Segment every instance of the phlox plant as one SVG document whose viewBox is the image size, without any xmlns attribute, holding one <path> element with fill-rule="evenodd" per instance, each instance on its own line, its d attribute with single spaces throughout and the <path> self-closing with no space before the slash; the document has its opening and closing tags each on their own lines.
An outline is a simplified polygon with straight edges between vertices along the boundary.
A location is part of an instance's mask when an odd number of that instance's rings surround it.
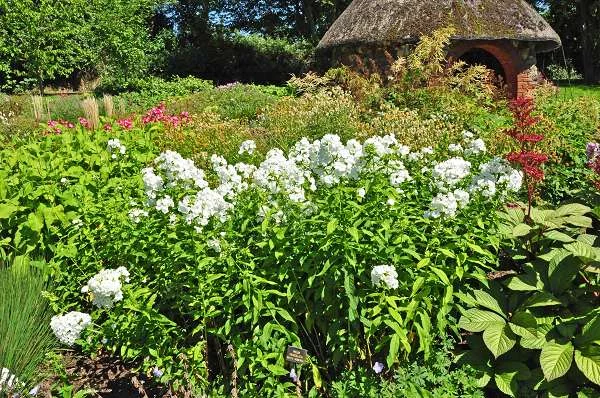
<svg viewBox="0 0 600 398">
<path fill-rule="evenodd" d="M 308 363 L 295 369 L 301 388 L 314 396 L 328 392 L 331 380 L 345 368 L 360 367 L 371 369 L 376 362 L 384 366 L 381 377 L 388 377 L 399 364 L 416 356 L 430 356 L 435 336 L 449 329 L 458 335 L 455 294 L 471 281 L 482 280 L 496 262 L 495 210 L 520 187 L 522 175 L 500 158 L 491 159 L 485 152 L 485 144 L 467 131 L 462 140 L 449 147 L 414 149 L 401 145 L 393 135 L 345 142 L 332 134 L 317 140 L 300 139 L 287 153 L 275 148 L 258 164 L 248 150 L 254 146 L 246 141 L 238 153 L 242 162 L 231 164 L 216 154 L 211 159 L 212 169 L 200 169 L 191 161 L 169 150 L 138 170 L 136 189 L 100 204 L 87 203 L 84 224 L 70 232 L 54 262 L 64 265 L 55 300 L 57 310 L 89 310 L 94 321 L 83 341 L 85 351 L 106 350 L 140 362 L 149 375 L 159 367 L 161 381 L 195 391 L 227 393 L 232 387 L 242 396 L 277 396 L 293 394 L 296 388 L 282 354 L 288 344 L 308 349 Z M 123 288 L 123 299 L 110 308 L 94 308 L 80 290 L 100 269 L 127 267 L 131 279 Z"/>
</svg>

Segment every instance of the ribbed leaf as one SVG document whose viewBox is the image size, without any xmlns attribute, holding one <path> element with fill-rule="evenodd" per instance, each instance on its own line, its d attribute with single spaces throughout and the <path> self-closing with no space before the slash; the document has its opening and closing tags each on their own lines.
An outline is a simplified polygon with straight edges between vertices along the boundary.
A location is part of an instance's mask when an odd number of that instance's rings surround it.
<svg viewBox="0 0 600 398">
<path fill-rule="evenodd" d="M 470 332 L 482 332 L 493 324 L 499 324 L 504 325 L 506 322 L 501 316 L 493 312 L 476 309 L 470 309 L 465 311 L 464 315 L 460 318 L 458 326 L 463 329 Z"/>
<path fill-rule="evenodd" d="M 478 290 L 473 293 L 479 305 L 496 312 L 497 313 L 504 316 L 505 315 L 505 311 L 503 307 L 499 301 L 487 292 L 480 290 Z"/>
<path fill-rule="evenodd" d="M 547 381 L 551 381 L 565 375 L 570 368 L 573 360 L 574 347 L 571 343 L 561 344 L 554 341 L 545 343 L 540 354 L 540 364 L 545 377 Z"/>
<path fill-rule="evenodd" d="M 589 347 L 581 351 L 577 350 L 575 352 L 575 356 L 574 356 L 576 364 L 579 369 L 589 380 L 596 384 L 600 385 L 600 347 Z"/>
<path fill-rule="evenodd" d="M 507 324 L 501 324 L 497 323 L 491 325 L 483 331 L 483 338 L 484 342 L 490 351 L 494 356 L 496 358 L 509 351 L 516 343 L 516 337 Z"/>
</svg>

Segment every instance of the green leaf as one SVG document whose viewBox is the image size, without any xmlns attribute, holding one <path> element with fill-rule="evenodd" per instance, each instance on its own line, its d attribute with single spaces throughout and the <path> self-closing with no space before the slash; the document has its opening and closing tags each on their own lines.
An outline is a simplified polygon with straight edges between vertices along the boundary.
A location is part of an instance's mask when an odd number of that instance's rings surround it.
<svg viewBox="0 0 600 398">
<path fill-rule="evenodd" d="M 543 284 L 536 273 L 531 272 L 509 278 L 508 282 L 506 285 L 508 288 L 514 291 L 538 291 L 543 289 Z"/>
<path fill-rule="evenodd" d="M 563 376 L 566 374 L 571 366 L 573 360 L 574 348 L 570 341 L 565 344 L 560 344 L 555 341 L 551 341 L 544 344 L 541 350 L 540 357 L 540 363 L 544 376 L 547 381 L 551 381 Z"/>
<path fill-rule="evenodd" d="M 523 348 L 530 349 L 541 349 L 547 341 L 546 336 L 551 329 L 552 331 L 552 325 L 546 324 L 538 324 L 536 334 L 535 336 L 525 334 L 521 336 L 519 343 Z"/>
<path fill-rule="evenodd" d="M 489 309 L 496 312 L 501 315 L 505 316 L 505 312 L 501 304 L 495 297 L 486 292 L 481 290 L 476 290 L 474 294 L 476 300 L 479 305 Z"/>
<path fill-rule="evenodd" d="M 507 324 L 503 324 L 495 323 L 486 328 L 483 333 L 483 339 L 485 344 L 496 359 L 497 358 L 508 351 L 516 344 L 516 337 Z"/>
<path fill-rule="evenodd" d="M 495 374 L 495 381 L 499 390 L 510 396 L 515 397 L 518 391 L 518 381 L 523 381 L 531 378 L 531 372 L 527 366 L 522 363 L 510 361 L 508 362 L 501 362 L 497 367 Z"/>
<path fill-rule="evenodd" d="M 520 237 L 525 236 L 530 233 L 532 229 L 529 225 L 522 223 L 520 223 L 513 227 L 512 232 L 513 236 L 516 237 Z"/>
<path fill-rule="evenodd" d="M 354 240 L 354 241 L 358 243 L 359 241 L 359 232 L 357 228 L 355 227 L 351 227 L 347 230 L 348 232 Z"/>
<path fill-rule="evenodd" d="M 595 252 L 592 246 L 586 243 L 579 241 L 571 243 L 563 245 L 565 246 L 563 247 L 574 255 L 583 259 L 590 260 L 596 260 L 596 256 Z"/>
<path fill-rule="evenodd" d="M 327 235 L 331 235 L 336 229 L 338 225 L 338 220 L 334 218 L 329 221 L 327 225 Z"/>
<path fill-rule="evenodd" d="M 522 337 L 524 336 L 534 338 L 537 336 L 537 323 L 536 319 L 531 313 L 519 311 L 517 312 L 511 317 L 509 325 L 512 331 L 517 335 Z"/>
<path fill-rule="evenodd" d="M 322 387 L 322 380 L 319 369 L 318 369 L 317 365 L 313 364 L 312 365 L 313 380 L 316 388 L 319 389 Z"/>
<path fill-rule="evenodd" d="M 11 217 L 14 214 L 22 209 L 21 207 L 13 205 L 14 204 L 4 203 L 5 204 L 0 204 L 0 219 L 7 219 Z"/>
<path fill-rule="evenodd" d="M 499 324 L 503 326 L 507 322 L 501 316 L 493 312 L 476 309 L 470 309 L 465 311 L 458 324 L 459 327 L 467 331 L 477 333 L 485 330 L 494 324 Z"/>
<path fill-rule="evenodd" d="M 445 285 L 450 285 L 450 281 L 444 271 L 440 269 L 435 267 L 431 267 L 430 269 L 432 270 Z"/>
<path fill-rule="evenodd" d="M 541 307 L 561 305 L 563 303 L 559 300 L 552 294 L 548 292 L 543 291 L 541 292 L 537 292 L 534 294 L 523 303 L 523 306 L 532 308 L 537 307 Z"/>
<path fill-rule="evenodd" d="M 387 362 L 388 368 L 391 368 L 395 362 L 397 358 L 398 353 L 400 346 L 400 338 L 398 334 L 394 334 L 391 338 L 390 342 L 390 346 L 387 358 Z"/>
<path fill-rule="evenodd" d="M 571 215 L 581 216 L 591 212 L 591 208 L 581 204 L 574 203 L 570 204 L 564 205 L 555 210 L 554 213 L 556 217 L 573 216 Z"/>
<path fill-rule="evenodd" d="M 556 230 L 552 230 L 545 232 L 543 235 L 547 238 L 552 240 L 561 242 L 566 243 L 574 242 L 575 240 L 570 236 L 562 232 L 560 232 Z"/>
<path fill-rule="evenodd" d="M 576 364 L 579 369 L 589 380 L 598 385 L 600 385 L 600 347 L 593 346 L 580 350 L 575 350 L 575 354 L 574 356 Z"/>
<path fill-rule="evenodd" d="M 588 217 L 584 216 L 570 216 L 565 220 L 569 223 L 574 226 L 586 228 L 591 228 L 592 226 L 592 219 Z"/>
<path fill-rule="evenodd" d="M 557 253 L 553 256 L 548 265 L 548 273 L 550 285 L 552 292 L 559 294 L 569 287 L 579 271 L 581 263 L 578 259 L 572 256 L 570 252 L 564 249 L 556 249 L 553 252 Z"/>
<path fill-rule="evenodd" d="M 580 336 L 576 337 L 575 342 L 576 346 L 583 346 L 600 340 L 600 316 L 595 316 L 591 321 L 587 321 L 582 328 L 582 332 Z"/>
</svg>

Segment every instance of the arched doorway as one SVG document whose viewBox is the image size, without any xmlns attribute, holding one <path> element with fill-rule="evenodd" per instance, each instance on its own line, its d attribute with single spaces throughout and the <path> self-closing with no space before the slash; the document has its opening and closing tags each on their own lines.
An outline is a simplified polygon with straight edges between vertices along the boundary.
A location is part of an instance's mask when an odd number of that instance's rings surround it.
<svg viewBox="0 0 600 398">
<path fill-rule="evenodd" d="M 455 60 L 461 59 L 470 64 L 482 64 L 493 70 L 504 79 L 509 97 L 516 97 L 518 92 L 518 81 L 517 77 L 521 70 L 525 69 L 517 49 L 509 41 L 487 41 L 483 40 L 469 41 L 464 40 L 453 43 L 447 55 Z"/>
<path fill-rule="evenodd" d="M 495 75 L 499 78 L 498 80 L 505 83 L 507 82 L 506 75 L 504 68 L 501 63 L 494 55 L 487 51 L 483 49 L 479 48 L 472 48 L 460 56 L 459 59 L 465 63 L 470 66 L 478 65 L 482 65 L 489 69 L 493 71 Z"/>
</svg>

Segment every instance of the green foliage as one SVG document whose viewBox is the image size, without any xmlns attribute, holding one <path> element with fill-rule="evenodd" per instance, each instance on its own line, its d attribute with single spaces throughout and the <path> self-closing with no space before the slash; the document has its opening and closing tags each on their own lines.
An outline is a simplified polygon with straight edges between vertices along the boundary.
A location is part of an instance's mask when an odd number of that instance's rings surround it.
<svg viewBox="0 0 600 398">
<path fill-rule="evenodd" d="M 483 392 L 477 383 L 478 373 L 468 365 L 457 367 L 452 363 L 452 341 L 448 340 L 443 344 L 437 344 L 431 357 L 426 360 L 420 359 L 401 364 L 399 368 L 393 371 L 391 378 L 377 376 L 371 369 L 362 368 L 352 371 L 346 371 L 332 385 L 332 396 L 340 398 L 360 397 L 371 398 L 413 397 L 440 398 L 462 397 L 483 398 Z"/>
<path fill-rule="evenodd" d="M 87 203 L 105 195 L 112 197 L 128 187 L 120 177 L 136 170 L 151 158 L 153 149 L 149 135 L 142 131 L 137 136 L 137 140 L 130 142 L 126 139 L 122 140 L 133 149 L 120 164 L 110 161 L 111 157 L 106 148 L 109 134 L 97 132 L 92 141 L 88 132 L 79 128 L 76 132 L 46 138 L 20 146 L 17 150 L 5 149 L 0 152 L 0 261 L 32 254 L 50 258 L 66 229 L 79 215 L 80 209 Z"/>
<path fill-rule="evenodd" d="M 115 79 L 125 76 L 140 76 L 150 69 L 152 56 L 159 54 L 162 44 L 161 40 L 151 40 L 146 25 L 146 20 L 153 12 L 155 0 L 117 1 L 98 0 L 91 2 L 81 0 L 49 1 L 18 0 L 0 2 L 0 44 L 2 88 L 14 89 L 23 80 L 34 79 L 38 89 L 43 93 L 45 83 L 56 78 L 65 78 L 75 71 L 84 71 L 92 76 L 107 75 Z"/>
<path fill-rule="evenodd" d="M 250 35 L 239 33 L 214 33 L 209 40 L 203 39 L 191 45 L 182 46 L 171 58 L 167 73 L 172 74 L 190 74 L 213 80 L 221 84 L 235 82 L 262 84 L 283 84 L 293 74 L 300 74 L 306 67 L 309 58 L 312 54 L 312 46 L 304 42 L 293 42 L 283 39 L 268 37 L 257 34 Z"/>
<path fill-rule="evenodd" d="M 546 396 L 559 396 L 575 393 L 600 384 L 600 360 L 597 354 L 597 344 L 600 339 L 600 314 L 598 310 L 598 274 L 600 270 L 600 237 L 592 231 L 592 219 L 586 216 L 590 211 L 588 207 L 577 204 L 568 204 L 554 210 L 532 209 L 530 221 L 521 208 L 512 208 L 503 213 L 503 232 L 508 238 L 508 254 L 517 268 L 507 279 L 486 282 L 487 288 L 460 296 L 467 308 L 459 322 L 459 327 L 471 333 L 484 333 L 472 336 L 470 343 L 473 350 L 465 354 L 463 360 L 486 372 L 483 385 L 492 380 L 500 391 L 514 397 L 533 396 L 535 391 Z"/>
<path fill-rule="evenodd" d="M 22 260 L 6 266 L 0 265 L 0 342 L 0 370 L 6 369 L 19 380 L 12 384 L 13 391 L 0 381 L 0 395 L 11 393 L 26 393 L 40 381 L 40 366 L 44 363 L 45 355 L 55 347 L 55 339 L 49 327 L 50 313 L 47 300 L 43 296 L 42 292 L 48 288 L 47 275 L 38 268 L 43 268 L 43 263 L 33 262 Z M 4 377 L 3 382 L 7 381 Z"/>
</svg>

